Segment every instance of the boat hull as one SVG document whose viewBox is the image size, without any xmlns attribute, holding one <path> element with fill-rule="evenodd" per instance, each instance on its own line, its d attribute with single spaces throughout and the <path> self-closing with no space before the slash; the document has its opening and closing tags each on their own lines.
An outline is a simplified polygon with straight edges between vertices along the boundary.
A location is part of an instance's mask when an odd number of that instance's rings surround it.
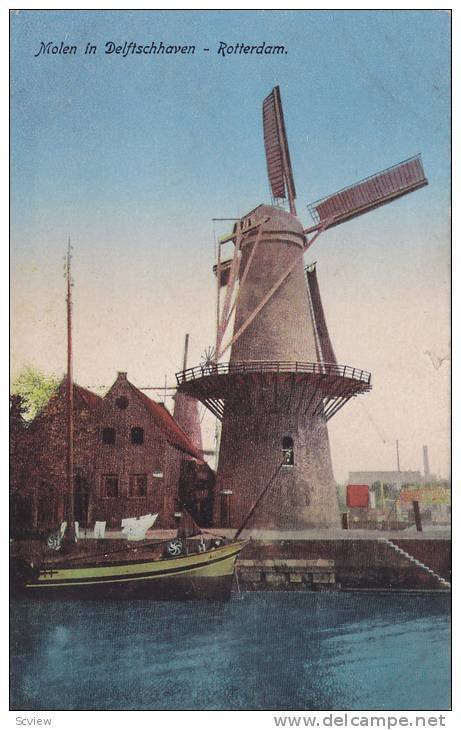
<svg viewBox="0 0 461 730">
<path fill-rule="evenodd" d="M 143 560 L 113 564 L 96 564 L 92 565 L 43 567 L 37 578 L 27 581 L 20 591 L 21 596 L 52 600 L 83 599 L 134 599 L 177 600 L 199 599 L 206 600 L 227 600 L 230 596 L 236 558 L 245 545 L 245 540 L 202 553 L 161 560 Z"/>
</svg>

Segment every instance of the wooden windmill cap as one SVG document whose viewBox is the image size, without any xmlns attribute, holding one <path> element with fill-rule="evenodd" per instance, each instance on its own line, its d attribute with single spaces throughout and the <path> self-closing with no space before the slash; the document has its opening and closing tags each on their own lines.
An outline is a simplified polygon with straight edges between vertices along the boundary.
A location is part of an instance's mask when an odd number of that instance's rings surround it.
<svg viewBox="0 0 461 730">
<path fill-rule="evenodd" d="M 241 224 L 244 236 L 242 242 L 242 246 L 253 242 L 258 233 L 260 224 L 263 229 L 261 241 L 265 241 L 272 240 L 293 242 L 302 247 L 304 244 L 305 239 L 303 227 L 299 220 L 288 212 L 280 208 L 268 205 L 262 204 L 241 218 Z M 248 229 L 247 233 L 244 232 Z"/>
</svg>

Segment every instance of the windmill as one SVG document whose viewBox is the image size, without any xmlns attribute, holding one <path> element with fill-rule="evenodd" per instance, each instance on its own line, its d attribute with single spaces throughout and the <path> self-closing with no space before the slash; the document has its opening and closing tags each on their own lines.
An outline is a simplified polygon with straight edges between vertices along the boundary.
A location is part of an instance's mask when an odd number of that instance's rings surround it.
<svg viewBox="0 0 461 730">
<path fill-rule="evenodd" d="M 303 255 L 324 231 L 394 200 L 427 184 L 419 155 L 308 205 L 314 222 L 306 229 L 296 216 L 296 196 L 279 87 L 275 87 L 263 102 L 264 141 L 272 204 L 259 206 L 235 222 L 232 232 L 219 241 L 215 271 L 217 280 L 217 334 L 213 361 L 176 373 L 179 390 L 195 396 L 222 422 L 222 430 L 217 479 L 219 499 L 215 500 L 215 523 L 224 526 L 237 526 L 248 513 L 252 514 L 251 527 L 287 529 L 339 527 L 339 516 L 327 428 L 327 421 L 352 398 L 371 389 L 371 374 L 359 368 L 337 363 L 325 320 L 315 266 L 303 267 Z M 222 260 L 221 247 L 231 241 L 234 247 L 232 259 Z M 272 483 L 271 493 L 259 499 L 266 483 Z M 224 340 L 233 316 L 233 332 Z M 230 350 L 229 361 L 222 360 Z M 257 501 L 258 510 L 251 512 Z"/>
</svg>

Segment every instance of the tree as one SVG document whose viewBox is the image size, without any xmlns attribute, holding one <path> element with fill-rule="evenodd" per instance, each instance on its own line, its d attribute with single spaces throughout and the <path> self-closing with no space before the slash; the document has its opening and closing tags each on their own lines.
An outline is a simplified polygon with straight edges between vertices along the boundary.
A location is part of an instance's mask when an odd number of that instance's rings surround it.
<svg viewBox="0 0 461 730">
<path fill-rule="evenodd" d="M 41 371 L 30 366 L 26 366 L 15 379 L 12 384 L 12 395 L 20 396 L 23 406 L 22 415 L 26 421 L 32 421 L 47 403 L 58 387 L 60 381 L 53 376 L 47 376 Z"/>
<path fill-rule="evenodd" d="M 10 397 L 10 431 L 13 432 L 21 431 L 24 425 L 24 417 L 25 405 L 22 396 L 13 393 Z"/>
</svg>

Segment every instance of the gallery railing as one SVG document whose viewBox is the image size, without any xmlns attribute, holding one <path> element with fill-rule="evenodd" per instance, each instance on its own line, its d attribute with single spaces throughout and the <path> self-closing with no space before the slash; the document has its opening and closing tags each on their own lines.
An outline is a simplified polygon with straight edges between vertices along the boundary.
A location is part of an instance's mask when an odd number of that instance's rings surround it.
<svg viewBox="0 0 461 730">
<path fill-rule="evenodd" d="M 267 361 L 248 361 L 244 362 L 210 363 L 193 367 L 176 373 L 177 385 L 205 377 L 217 375 L 227 375 L 251 373 L 269 373 L 273 374 L 286 373 L 305 373 L 346 378 L 362 382 L 369 385 L 371 380 L 371 373 L 351 366 L 319 362 Z"/>
</svg>

